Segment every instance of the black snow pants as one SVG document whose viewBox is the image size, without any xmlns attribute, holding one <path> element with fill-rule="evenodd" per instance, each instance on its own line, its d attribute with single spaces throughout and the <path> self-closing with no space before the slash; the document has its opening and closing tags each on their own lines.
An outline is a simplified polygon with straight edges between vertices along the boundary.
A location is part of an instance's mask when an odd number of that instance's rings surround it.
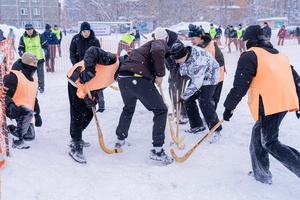
<svg viewBox="0 0 300 200">
<path fill-rule="evenodd" d="M 279 128 L 280 124 L 287 112 L 286 111 L 275 114 L 266 116 L 260 116 L 259 120 L 255 124 L 252 130 L 252 134 L 250 146 L 250 151 L 252 166 L 254 174 L 255 179 L 264 183 L 272 179 L 272 175 L 269 169 L 269 154 L 271 155 L 280 162 L 287 168 L 296 175 L 300 178 L 300 153 L 295 149 L 286 145 L 281 143 L 278 139 L 279 133 Z"/>
<path fill-rule="evenodd" d="M 195 93 L 189 98 L 185 101 L 187 112 L 189 119 L 191 129 L 192 128 L 203 126 L 203 122 L 200 116 L 196 101 L 198 98 L 199 102 L 201 111 L 209 129 L 209 130 L 213 128 L 219 121 L 212 99 L 216 86 L 217 85 L 205 85 L 207 86 L 203 86 Z M 217 131 L 221 131 L 223 126 L 219 126 L 216 130 Z"/>
<path fill-rule="evenodd" d="M 129 130 L 133 115 L 134 114 L 137 101 L 138 100 L 144 105 L 146 109 L 154 113 L 153 122 L 152 137 L 152 141 L 153 147 L 162 147 L 164 143 L 165 135 L 165 131 L 167 115 L 167 109 L 162 97 L 155 86 L 153 82 L 149 79 L 141 77 L 127 76 L 129 77 L 119 77 L 118 82 L 124 104 L 123 110 L 120 116 L 119 123 L 116 130 L 116 134 L 119 140 L 125 140 L 128 136 L 128 130 Z"/>
<path fill-rule="evenodd" d="M 72 139 L 75 140 L 81 140 L 82 138 L 82 133 L 84 129 L 88 126 L 91 121 L 93 117 L 93 114 L 92 109 L 90 109 L 85 105 L 84 100 L 79 98 L 76 93 L 77 92 L 77 88 L 72 85 L 73 84 L 68 83 L 68 91 L 70 107 L 70 134 Z"/>
</svg>

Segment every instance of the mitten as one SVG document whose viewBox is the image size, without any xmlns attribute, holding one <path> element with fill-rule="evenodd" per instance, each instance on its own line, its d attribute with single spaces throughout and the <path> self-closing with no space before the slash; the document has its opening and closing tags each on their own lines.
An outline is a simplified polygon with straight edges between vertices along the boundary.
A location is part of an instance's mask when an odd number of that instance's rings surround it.
<svg viewBox="0 0 300 200">
<path fill-rule="evenodd" d="M 9 112 L 9 117 L 13 119 L 15 119 L 19 117 L 21 113 L 21 108 L 14 103 L 10 103 L 8 106 Z"/>
<path fill-rule="evenodd" d="M 295 112 L 296 116 L 299 120 L 300 116 L 300 110 L 296 111 Z"/>
<path fill-rule="evenodd" d="M 84 71 L 80 72 L 79 76 L 80 80 L 80 83 L 84 84 L 84 83 L 88 82 L 95 76 L 95 72 L 93 72 L 89 70 L 87 70 L 85 69 Z"/>
<path fill-rule="evenodd" d="M 231 118 L 233 114 L 232 110 L 230 110 L 226 108 L 225 109 L 225 110 L 223 114 L 223 119 L 226 121 L 231 121 L 229 119 Z"/>
<path fill-rule="evenodd" d="M 41 127 L 42 125 L 42 119 L 40 115 L 39 114 L 35 114 L 35 126 L 37 127 Z"/>
<path fill-rule="evenodd" d="M 90 96 L 86 95 L 84 99 L 84 102 L 87 108 L 88 107 L 90 109 L 95 106 L 95 100 L 94 102 L 95 98 L 92 99 L 88 97 Z"/>
</svg>

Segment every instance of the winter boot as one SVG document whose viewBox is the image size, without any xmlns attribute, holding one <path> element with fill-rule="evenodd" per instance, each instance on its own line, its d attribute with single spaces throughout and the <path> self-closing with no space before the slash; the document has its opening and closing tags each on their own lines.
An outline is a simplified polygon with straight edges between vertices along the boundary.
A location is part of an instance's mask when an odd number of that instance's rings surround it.
<svg viewBox="0 0 300 200">
<path fill-rule="evenodd" d="M 12 146 L 12 148 L 23 149 L 27 149 L 31 147 L 25 143 L 23 139 L 20 139 L 16 140 L 18 139 L 13 139 Z"/>
<path fill-rule="evenodd" d="M 9 133 L 14 136 L 16 137 L 20 137 L 15 133 L 16 127 L 15 125 L 8 125 L 7 128 L 8 133 Z"/>
<path fill-rule="evenodd" d="M 214 133 L 213 131 L 211 138 L 209 142 L 211 143 L 209 144 L 215 143 L 219 141 L 221 137 L 220 131 L 215 131 Z"/>
<path fill-rule="evenodd" d="M 91 146 L 90 143 L 85 141 L 81 139 L 79 142 L 81 143 L 84 148 L 90 147 Z M 71 148 L 72 146 L 73 140 L 72 139 L 69 145 Z"/>
<path fill-rule="evenodd" d="M 187 116 L 181 115 L 179 120 L 179 124 L 187 124 L 189 122 L 189 118 Z"/>
<path fill-rule="evenodd" d="M 71 151 L 70 149 L 69 154 L 76 162 L 83 163 L 87 163 L 86 157 L 84 156 L 83 151 L 83 146 L 81 142 L 79 141 L 81 140 L 73 140 L 70 146 L 71 146 Z"/>
<path fill-rule="evenodd" d="M 153 150 L 150 150 L 150 156 L 149 154 L 150 159 L 162 162 L 164 164 L 171 164 L 173 162 L 173 158 L 169 156 L 166 155 L 164 151 L 164 149 L 161 149 L 160 153 L 159 151 L 158 153 L 155 149 L 151 149 Z"/>
<path fill-rule="evenodd" d="M 118 140 L 115 144 L 114 148 L 117 149 L 118 149 L 125 145 L 126 144 L 126 140 L 119 140 L 118 138 Z"/>
<path fill-rule="evenodd" d="M 31 141 L 35 139 L 35 131 L 34 126 L 31 122 L 29 128 L 27 132 L 23 137 L 23 139 L 27 141 Z"/>
<path fill-rule="evenodd" d="M 188 130 L 186 130 L 184 131 L 190 133 L 195 134 L 202 131 L 206 130 L 207 129 L 203 126 L 199 126 L 199 127 L 192 128 Z"/>
</svg>

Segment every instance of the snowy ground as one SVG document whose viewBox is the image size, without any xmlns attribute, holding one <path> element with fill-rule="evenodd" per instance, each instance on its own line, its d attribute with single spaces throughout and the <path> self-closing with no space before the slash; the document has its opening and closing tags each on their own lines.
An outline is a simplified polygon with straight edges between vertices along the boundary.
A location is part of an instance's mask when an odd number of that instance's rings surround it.
<svg viewBox="0 0 300 200">
<path fill-rule="evenodd" d="M 246 98 L 239 104 L 230 122 L 223 122 L 222 140 L 215 144 L 210 144 L 206 141 L 198 147 L 185 163 L 176 163 L 166 166 L 159 165 L 154 161 L 149 160 L 148 155 L 151 148 L 152 113 L 149 113 L 139 102 L 131 126 L 128 140 L 132 146 L 126 146 L 123 153 L 110 155 L 104 153 L 100 148 L 98 142 L 96 126 L 94 120 L 84 132 L 83 139 L 91 143 L 91 147 L 84 149 L 84 153 L 88 160 L 88 164 L 80 164 L 73 161 L 68 155 L 70 138 L 69 133 L 69 106 L 67 92 L 67 81 L 64 72 L 46 73 L 46 84 L 45 93 L 38 95 L 43 121 L 43 126 L 36 129 L 36 139 L 30 143 L 31 148 L 27 150 L 21 150 L 11 149 L 12 156 L 6 159 L 6 163 L 1 172 L 1 200 L 100 200 L 175 200 L 179 199 L 196 200 L 280 200 L 284 199 L 295 200 L 300 198 L 300 180 L 271 156 L 271 169 L 273 176 L 273 185 L 265 185 L 246 175 L 251 169 L 249 153 L 249 146 L 251 129 L 254 122 L 248 110 Z M 107 87 L 105 91 L 106 111 L 98 115 L 107 148 L 112 148 L 116 139 L 115 131 L 123 104 L 119 92 Z M 280 138 L 281 142 L 300 150 L 299 136 L 300 121 L 296 118 L 294 113 L 289 113 L 282 122 Z M 223 111 L 222 104 L 231 87 L 239 53 L 234 51 L 230 55 L 225 48 L 224 53 L 228 73 L 224 82 L 223 92 L 217 112 L 221 119 Z M 184 143 L 187 147 L 183 150 L 179 150 L 174 146 L 170 147 L 171 138 L 169 132 L 169 127 L 167 125 L 165 147 L 167 154 L 172 147 L 179 156 L 183 155 L 203 137 L 207 132 L 194 135 L 186 134 L 183 130 L 189 127 L 183 124 L 180 128 L 180 135 L 185 135 Z M 291 62 L 300 73 L 300 46 L 291 41 L 287 41 L 285 46 L 277 48 L 289 55 Z M 57 58 L 57 68 L 62 61 L 68 63 L 68 52 L 64 51 L 62 58 Z M 168 87 L 167 78 L 164 78 L 163 89 L 166 96 Z M 69 41 L 72 36 L 66 36 L 65 43 Z M 9 119 L 7 123 L 12 123 Z"/>
</svg>

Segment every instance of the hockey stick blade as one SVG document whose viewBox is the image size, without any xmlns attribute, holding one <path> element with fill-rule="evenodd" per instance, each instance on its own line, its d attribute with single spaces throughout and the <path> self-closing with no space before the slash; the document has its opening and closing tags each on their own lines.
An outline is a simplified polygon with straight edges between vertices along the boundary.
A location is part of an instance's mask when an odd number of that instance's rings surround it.
<svg viewBox="0 0 300 200">
<path fill-rule="evenodd" d="M 205 136 L 194 146 L 184 155 L 182 157 L 178 157 L 175 152 L 174 149 L 172 149 L 170 150 L 171 154 L 175 161 L 181 163 L 187 160 L 189 157 L 201 143 L 211 135 L 224 121 L 224 119 L 221 119 Z"/>
<path fill-rule="evenodd" d="M 92 110 L 95 121 L 97 128 L 98 134 L 98 138 L 99 144 L 101 148 L 105 153 L 110 154 L 120 153 L 124 151 L 120 148 L 116 149 L 109 149 L 105 146 L 103 137 L 103 133 L 102 133 L 98 119 L 96 113 L 95 107 L 93 106 L 92 105 Z M 89 88 L 88 83 L 85 83 L 86 88 L 89 98 L 93 99 L 92 98 L 91 93 Z"/>
</svg>

